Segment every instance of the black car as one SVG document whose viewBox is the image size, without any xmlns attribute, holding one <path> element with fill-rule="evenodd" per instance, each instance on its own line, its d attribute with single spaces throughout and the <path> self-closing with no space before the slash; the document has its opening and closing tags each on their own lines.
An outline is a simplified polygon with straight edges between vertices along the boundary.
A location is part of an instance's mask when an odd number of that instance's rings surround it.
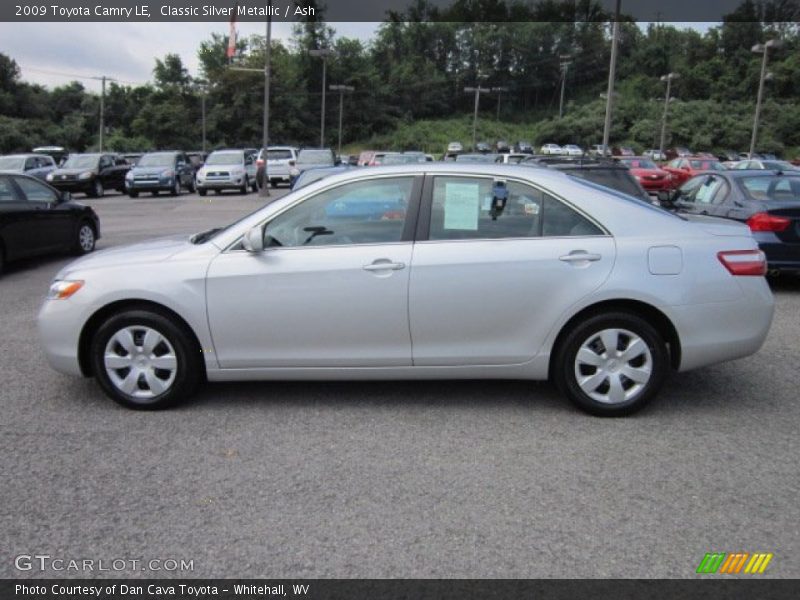
<svg viewBox="0 0 800 600">
<path fill-rule="evenodd" d="M 72 201 L 70 192 L 61 192 L 35 178 L 20 174 L 0 174 L 0 272 L 4 263 L 31 256 L 57 252 L 72 252 L 76 254 L 84 254 L 92 251 L 100 234 L 99 219 L 92 208 Z"/>
<path fill-rule="evenodd" d="M 161 191 L 165 191 L 174 196 L 179 195 L 182 189 L 195 192 L 195 169 L 186 154 L 180 151 L 149 152 L 142 156 L 134 167 L 128 171 L 125 177 L 125 187 L 129 196 L 134 199 L 142 192 L 150 192 L 154 197 Z"/>
<path fill-rule="evenodd" d="M 493 150 L 490 144 L 486 142 L 477 142 L 474 151 L 478 153 L 489 153 Z"/>
<path fill-rule="evenodd" d="M 650 203 L 655 202 L 630 172 L 627 166 L 614 159 L 599 157 L 572 157 L 556 155 L 530 156 L 518 164 L 520 165 L 553 168 L 600 185 L 625 193 Z"/>
<path fill-rule="evenodd" d="M 109 153 L 97 154 L 71 154 L 60 168 L 47 175 L 46 181 L 59 190 L 74 192 L 82 192 L 92 197 L 102 197 L 107 189 L 114 189 L 120 192 L 125 192 L 125 176 L 131 167 L 123 157 Z"/>
<path fill-rule="evenodd" d="M 759 170 L 729 170 L 701 173 L 688 180 L 679 188 L 670 194 L 662 194 L 662 204 L 669 204 L 679 212 L 713 216 L 737 220 L 748 225 L 760 248 L 766 255 L 769 270 L 774 274 L 785 271 L 800 272 L 800 172 Z"/>
</svg>

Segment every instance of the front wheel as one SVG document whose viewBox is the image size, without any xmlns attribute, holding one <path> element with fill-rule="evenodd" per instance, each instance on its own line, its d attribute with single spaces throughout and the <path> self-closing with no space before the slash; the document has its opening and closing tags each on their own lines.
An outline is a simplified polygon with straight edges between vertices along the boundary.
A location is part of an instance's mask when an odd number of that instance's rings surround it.
<svg viewBox="0 0 800 600">
<path fill-rule="evenodd" d="M 642 408 L 660 389 L 668 372 L 669 360 L 666 344 L 657 330 L 638 315 L 622 313 L 608 313 L 592 317 L 572 328 L 560 344 L 555 354 L 552 374 L 559 391 L 583 410 L 596 416 L 621 416 L 630 414 Z"/>
<path fill-rule="evenodd" d="M 174 197 L 179 195 L 181 191 L 181 186 L 180 181 L 178 177 L 176 177 L 173 185 L 171 190 L 170 191 L 170 195 Z"/>
<path fill-rule="evenodd" d="M 207 192 L 207 190 L 202 188 L 198 188 L 197 193 L 198 191 L 199 196 L 203 197 L 206 196 Z"/>
<path fill-rule="evenodd" d="M 95 180 L 92 187 L 91 196 L 98 198 L 103 197 L 104 193 L 104 187 L 101 181 L 99 180 Z"/>
<path fill-rule="evenodd" d="M 162 314 L 146 310 L 128 310 L 112 316 L 102 324 L 94 336 L 91 348 L 92 367 L 99 383 L 107 395 L 123 406 L 134 409 L 154 410 L 168 407 L 191 396 L 201 380 L 202 366 L 200 353 L 184 328 Z"/>
<path fill-rule="evenodd" d="M 246 175 L 243 183 L 239 189 L 239 192 L 244 195 L 248 193 L 249 182 L 247 177 Z"/>
<path fill-rule="evenodd" d="M 74 246 L 74 252 L 79 255 L 86 254 L 94 250 L 96 242 L 96 236 L 94 228 L 89 222 L 85 221 L 80 223 L 78 228 Z"/>
</svg>

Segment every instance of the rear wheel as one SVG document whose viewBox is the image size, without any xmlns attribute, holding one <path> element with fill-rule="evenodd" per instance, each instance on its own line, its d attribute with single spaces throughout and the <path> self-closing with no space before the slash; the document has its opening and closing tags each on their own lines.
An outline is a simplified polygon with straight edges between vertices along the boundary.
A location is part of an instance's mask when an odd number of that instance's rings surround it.
<svg viewBox="0 0 800 600">
<path fill-rule="evenodd" d="M 102 389 L 115 401 L 128 408 L 150 410 L 165 408 L 189 397 L 196 389 L 201 379 L 202 367 L 200 353 L 188 332 L 181 326 L 162 314 L 147 310 L 128 310 L 111 317 L 100 326 L 92 341 L 91 355 L 94 372 Z"/>
<path fill-rule="evenodd" d="M 554 355 L 553 375 L 560 392 L 585 411 L 598 416 L 621 416 L 630 414 L 640 409 L 658 392 L 668 372 L 669 358 L 665 342 L 656 329 L 639 316 L 623 313 L 608 313 L 592 317 L 570 329 Z"/>
<path fill-rule="evenodd" d="M 137 191 L 129 191 L 128 194 L 130 198 L 138 198 L 139 192 Z"/>
<path fill-rule="evenodd" d="M 249 185 L 249 181 L 247 176 L 246 175 L 243 183 L 239 189 L 240 194 L 247 194 Z"/>
<path fill-rule="evenodd" d="M 79 224 L 74 245 L 74 252 L 79 255 L 86 254 L 94 250 L 96 242 L 96 234 L 93 226 L 88 221 L 84 221 Z"/>
<path fill-rule="evenodd" d="M 180 181 L 178 177 L 176 177 L 172 188 L 169 193 L 173 196 L 177 196 L 180 194 L 181 190 L 181 186 Z"/>
</svg>

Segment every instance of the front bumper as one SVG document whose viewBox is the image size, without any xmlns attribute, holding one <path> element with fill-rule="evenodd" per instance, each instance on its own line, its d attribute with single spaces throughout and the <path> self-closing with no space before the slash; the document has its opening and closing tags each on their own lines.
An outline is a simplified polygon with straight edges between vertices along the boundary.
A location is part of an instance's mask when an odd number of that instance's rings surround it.
<svg viewBox="0 0 800 600">
<path fill-rule="evenodd" d="M 88 179 L 84 180 L 61 180 L 47 181 L 48 184 L 61 191 L 78 192 L 89 193 L 93 191 L 94 181 L 93 179 Z"/>
<path fill-rule="evenodd" d="M 245 183 L 245 177 L 243 174 L 242 176 L 225 179 L 204 179 L 202 180 L 198 179 L 196 183 L 196 188 L 206 190 L 237 189 L 242 187 Z"/>
<path fill-rule="evenodd" d="M 172 190 L 174 183 L 174 178 L 168 178 L 158 179 L 126 180 L 125 184 L 126 191 L 144 192 L 161 191 L 168 191 Z"/>
<path fill-rule="evenodd" d="M 40 310 L 38 317 L 38 329 L 48 363 L 54 370 L 70 375 L 85 376 L 79 362 L 79 350 L 78 345 L 82 328 L 91 313 L 91 307 L 77 303 L 77 293 L 75 297 L 65 300 L 46 300 Z"/>
</svg>

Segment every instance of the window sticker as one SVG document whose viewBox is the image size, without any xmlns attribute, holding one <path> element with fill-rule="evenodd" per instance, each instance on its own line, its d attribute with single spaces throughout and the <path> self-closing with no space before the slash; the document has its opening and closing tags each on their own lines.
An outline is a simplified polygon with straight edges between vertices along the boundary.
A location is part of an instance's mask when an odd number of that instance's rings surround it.
<svg viewBox="0 0 800 600">
<path fill-rule="evenodd" d="M 480 187 L 478 183 L 463 183 L 447 182 L 445 186 L 444 223 L 444 230 L 465 230 L 478 231 L 480 204 Z"/>
</svg>

